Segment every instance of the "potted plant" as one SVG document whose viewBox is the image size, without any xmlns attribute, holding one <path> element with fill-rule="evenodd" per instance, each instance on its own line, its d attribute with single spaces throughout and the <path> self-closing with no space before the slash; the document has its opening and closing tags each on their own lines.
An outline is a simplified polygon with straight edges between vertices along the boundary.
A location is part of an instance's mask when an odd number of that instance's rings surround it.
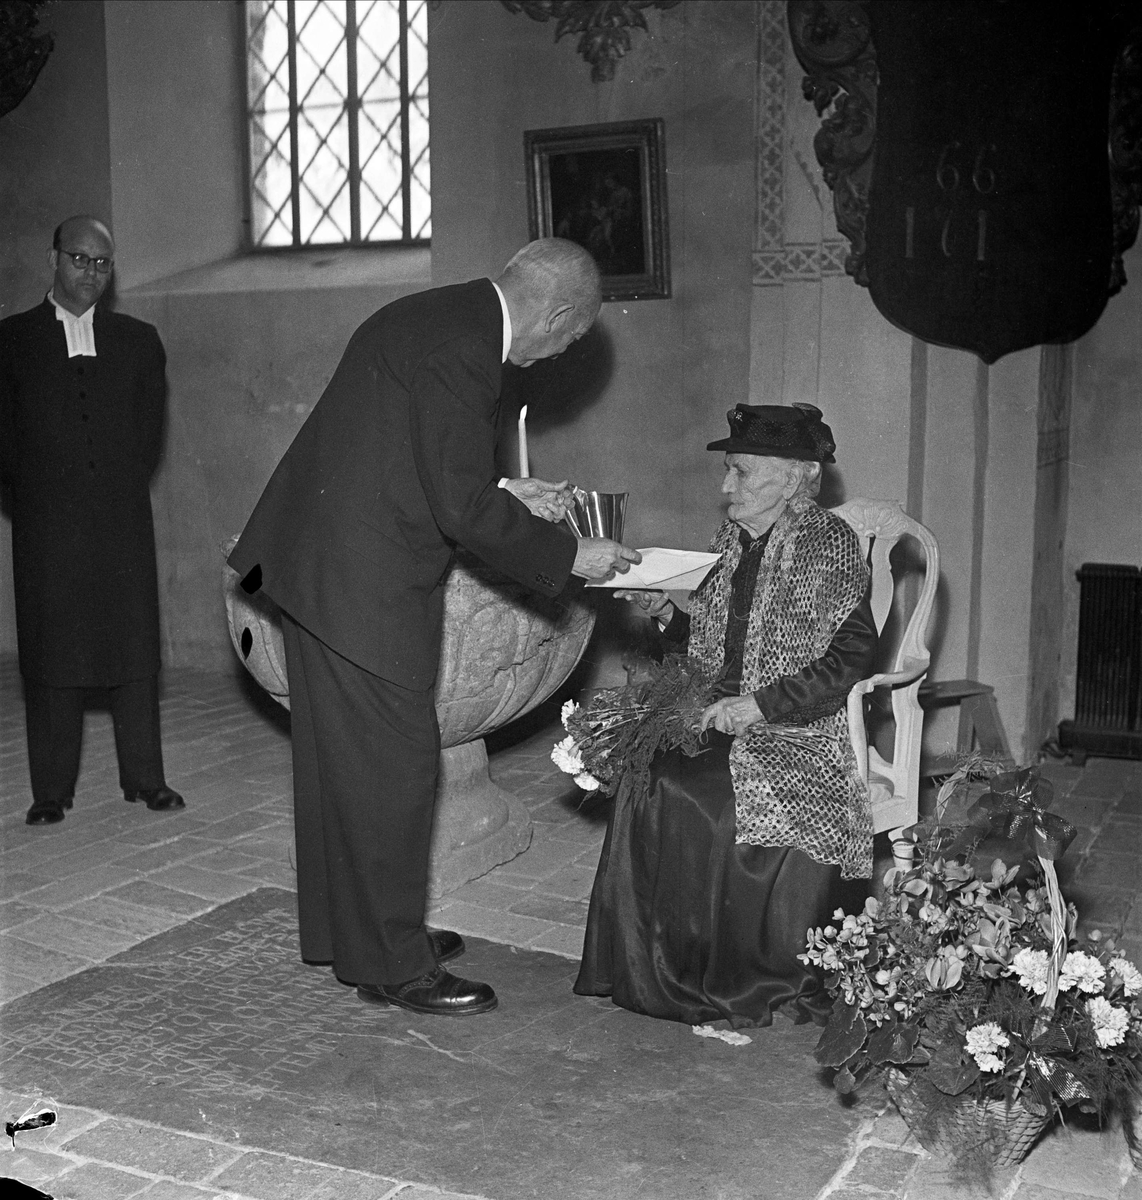
<svg viewBox="0 0 1142 1200">
<path fill-rule="evenodd" d="M 892 1098 L 923 1146 L 949 1151 L 962 1169 L 1017 1163 L 1061 1108 L 1073 1105 L 1103 1117 L 1119 1112 L 1132 1156 L 1139 1154 L 1133 1124 L 1142 1078 L 1142 972 L 1096 934 L 1081 945 L 1075 940 L 1075 911 L 1061 897 L 1054 865 L 1076 831 L 1048 809 L 1050 786 L 1033 766 L 1011 772 L 977 758 L 961 765 L 940 790 L 934 822 L 918 829 L 913 867 L 888 871 L 883 899 L 869 899 L 861 914 L 834 913 L 834 924 L 810 931 L 804 960 L 822 968 L 835 1005 L 815 1053 L 820 1063 L 836 1068 L 835 1087 L 845 1094 L 873 1075 L 882 1077 Z M 957 828 L 945 819 L 951 799 L 968 791 L 982 773 L 988 786 Z M 979 868 L 979 849 L 1001 838 L 1004 855 Z"/>
</svg>

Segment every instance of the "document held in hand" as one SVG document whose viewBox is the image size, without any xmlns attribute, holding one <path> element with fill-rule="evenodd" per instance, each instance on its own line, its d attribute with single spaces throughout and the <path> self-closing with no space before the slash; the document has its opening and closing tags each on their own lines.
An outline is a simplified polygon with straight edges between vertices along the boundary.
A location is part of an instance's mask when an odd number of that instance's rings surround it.
<svg viewBox="0 0 1142 1200">
<path fill-rule="evenodd" d="M 638 550 L 642 557 L 642 563 L 632 565 L 626 574 L 616 574 L 610 581 L 588 582 L 585 586 L 616 589 L 651 589 L 677 591 L 694 589 L 699 585 L 719 556 L 714 553 L 653 547 Z"/>
</svg>

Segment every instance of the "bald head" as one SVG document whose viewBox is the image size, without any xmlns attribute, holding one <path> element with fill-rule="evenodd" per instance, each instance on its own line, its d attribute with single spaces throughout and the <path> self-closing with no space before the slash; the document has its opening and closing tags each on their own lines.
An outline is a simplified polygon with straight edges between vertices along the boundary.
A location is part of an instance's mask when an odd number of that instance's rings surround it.
<svg viewBox="0 0 1142 1200">
<path fill-rule="evenodd" d="M 58 250 L 67 246 L 72 239 L 91 234 L 101 237 L 110 245 L 113 254 L 114 244 L 111 232 L 104 223 L 89 215 L 77 215 L 68 218 L 55 229 L 53 237 L 53 248 Z"/>
<path fill-rule="evenodd" d="M 110 280 L 115 249 L 112 235 L 105 224 L 91 216 L 81 215 L 68 218 L 57 227 L 53 236 L 53 247 L 49 254 L 49 263 L 54 273 L 52 295 L 59 305 L 75 315 L 81 315 L 94 305 L 103 293 Z"/>
<path fill-rule="evenodd" d="M 587 331 L 597 316 L 601 303 L 600 273 L 590 254 L 577 244 L 564 239 L 549 238 L 531 241 L 511 259 L 496 282 L 504 294 L 511 318 L 513 335 L 509 359 L 520 366 L 527 366 L 538 359 L 552 357 L 560 353 Z"/>
</svg>

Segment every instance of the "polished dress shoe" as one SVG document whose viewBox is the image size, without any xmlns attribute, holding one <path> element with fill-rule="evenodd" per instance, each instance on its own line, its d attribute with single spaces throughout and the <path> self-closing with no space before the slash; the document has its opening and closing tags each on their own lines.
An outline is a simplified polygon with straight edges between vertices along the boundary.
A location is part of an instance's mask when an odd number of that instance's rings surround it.
<svg viewBox="0 0 1142 1200">
<path fill-rule="evenodd" d="M 428 934 L 438 965 L 452 960 L 464 954 L 466 949 L 465 943 L 459 934 L 448 930 L 429 930 Z"/>
<path fill-rule="evenodd" d="M 54 824 L 64 820 L 65 810 L 73 808 L 73 802 L 70 797 L 58 803 L 38 804 L 34 803 L 26 815 L 26 824 L 34 826 Z"/>
<path fill-rule="evenodd" d="M 156 789 L 124 790 L 124 799 L 129 802 L 143 801 L 148 809 L 155 811 L 163 811 L 186 807 L 182 796 L 169 787 L 164 786 Z"/>
<path fill-rule="evenodd" d="M 473 1015 L 490 1011 L 497 1006 L 498 1000 L 492 988 L 487 984 L 466 980 L 453 975 L 438 965 L 433 970 L 422 976 L 400 984 L 388 985 L 357 985 L 357 996 L 365 1002 L 384 1005 L 388 1004 L 426 1015 Z"/>
</svg>

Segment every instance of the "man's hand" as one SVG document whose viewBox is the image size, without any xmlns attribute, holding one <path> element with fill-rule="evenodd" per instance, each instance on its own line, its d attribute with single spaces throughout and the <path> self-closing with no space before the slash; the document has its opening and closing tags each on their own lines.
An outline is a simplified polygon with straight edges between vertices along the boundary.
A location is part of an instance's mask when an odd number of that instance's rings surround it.
<svg viewBox="0 0 1142 1200">
<path fill-rule="evenodd" d="M 535 478 L 523 478 L 521 479 L 510 479 L 503 485 L 505 489 L 527 506 L 531 514 L 556 524 L 564 518 L 572 500 L 572 491 L 567 480 L 557 483 L 551 483 Z"/>
<path fill-rule="evenodd" d="M 629 571 L 630 564 L 642 562 L 638 551 L 607 538 L 579 538 L 577 552 L 571 573 L 594 583 L 612 578 L 616 571 L 623 574 Z"/>
<path fill-rule="evenodd" d="M 711 725 L 721 732 L 737 736 L 745 732 L 748 728 L 764 719 L 753 695 L 723 697 L 703 711 L 700 721 L 700 731 L 704 731 Z"/>
<path fill-rule="evenodd" d="M 674 604 L 664 591 L 656 590 L 625 590 L 616 590 L 615 595 L 618 599 L 629 601 L 648 617 L 661 620 L 664 624 L 669 622 L 673 614 Z"/>
</svg>

